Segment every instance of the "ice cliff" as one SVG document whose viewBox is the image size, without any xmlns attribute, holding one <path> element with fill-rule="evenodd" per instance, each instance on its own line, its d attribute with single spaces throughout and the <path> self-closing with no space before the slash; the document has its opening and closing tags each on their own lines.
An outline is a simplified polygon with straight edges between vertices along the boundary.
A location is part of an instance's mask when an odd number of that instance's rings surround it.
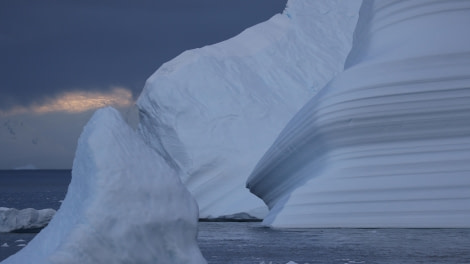
<svg viewBox="0 0 470 264">
<path fill-rule="evenodd" d="M 470 1 L 447 0 L 443 1 L 416 0 L 411 1 L 382 0 L 363 2 L 352 48 L 345 65 L 345 71 L 340 74 L 314 97 L 293 117 L 258 164 L 248 180 L 248 188 L 268 204 L 270 212 L 263 223 L 275 227 L 470 227 L 470 35 L 468 29 L 470 22 Z"/>
<path fill-rule="evenodd" d="M 117 111 L 111 108 L 106 108 L 96 112 L 85 128 L 79 140 L 72 172 L 72 180 L 65 199 L 52 221 L 21 251 L 2 262 L 2 264 L 47 263 L 205 263 L 196 242 L 198 211 L 197 204 L 180 180 L 176 171 L 168 166 L 166 162 L 153 150 L 146 145 L 137 133 L 127 126 Z"/>
<path fill-rule="evenodd" d="M 140 110 L 140 130 L 149 145 L 155 149 L 175 168 L 183 175 L 182 179 L 199 204 L 201 218 L 211 218 L 227 216 L 235 217 L 245 212 L 252 216 L 263 217 L 267 211 L 265 205 L 245 188 L 245 181 L 256 164 L 288 121 L 326 82 L 343 69 L 344 62 L 352 44 L 352 35 L 357 20 L 360 1 L 326 0 L 290 0 L 284 13 L 276 15 L 266 22 L 259 24 L 224 42 L 185 52 L 160 68 L 149 78 L 137 104 Z"/>
</svg>

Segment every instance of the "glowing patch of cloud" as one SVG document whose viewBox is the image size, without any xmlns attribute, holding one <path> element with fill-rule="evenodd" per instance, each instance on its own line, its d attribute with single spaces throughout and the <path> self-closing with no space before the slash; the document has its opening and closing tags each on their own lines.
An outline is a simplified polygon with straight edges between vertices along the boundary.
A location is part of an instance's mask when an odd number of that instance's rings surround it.
<svg viewBox="0 0 470 264">
<path fill-rule="evenodd" d="M 44 114 L 54 112 L 78 113 L 90 110 L 101 108 L 106 106 L 125 107 L 132 105 L 134 103 L 131 92 L 127 89 L 122 87 L 114 87 L 111 91 L 107 92 L 87 91 L 83 91 L 67 92 L 54 98 L 49 99 L 41 104 L 34 104 L 28 107 L 17 107 L 8 111 L 0 111 L 0 115 L 12 115 L 26 113 Z"/>
</svg>

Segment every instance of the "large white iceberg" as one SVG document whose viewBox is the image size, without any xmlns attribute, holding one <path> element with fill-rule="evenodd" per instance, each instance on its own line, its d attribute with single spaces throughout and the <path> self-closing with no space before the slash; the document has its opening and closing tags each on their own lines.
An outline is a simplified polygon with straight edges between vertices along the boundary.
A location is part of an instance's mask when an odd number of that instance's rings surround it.
<svg viewBox="0 0 470 264">
<path fill-rule="evenodd" d="M 248 29 L 232 39 L 210 46 L 185 52 L 160 68 L 149 78 L 137 104 L 140 110 L 140 130 L 149 145 L 156 149 L 175 168 L 182 172 L 183 181 L 195 197 L 199 205 L 201 218 L 211 218 L 245 213 L 262 218 L 267 211 L 265 205 L 245 188 L 246 179 L 256 164 L 288 121 L 314 93 L 343 68 L 344 62 L 352 44 L 352 34 L 357 20 L 360 1 L 326 0 L 289 0 L 285 11 L 262 23 Z"/>
<path fill-rule="evenodd" d="M 33 231 L 38 230 L 45 227 L 49 222 L 52 218 L 56 212 L 54 209 L 45 209 L 37 210 L 32 208 L 28 208 L 19 210 L 14 208 L 10 208 L 0 207 L 0 232 L 10 232 Z"/>
<path fill-rule="evenodd" d="M 411 1 L 382 0 L 378 1 L 363 1 L 352 50 L 346 62 L 346 69 L 305 105 L 288 124 L 256 167 L 247 184 L 251 191 L 263 199 L 270 206 L 270 212 L 263 223 L 276 227 L 470 227 L 470 35 L 468 29 L 470 22 L 470 1 L 440 1 L 418 0 Z"/>
<path fill-rule="evenodd" d="M 85 128 L 79 140 L 72 172 L 72 179 L 65 199 L 52 221 L 21 251 L 5 260 L 2 264 L 47 263 L 205 263 L 196 242 L 198 210 L 196 202 L 181 182 L 177 173 L 153 150 L 148 147 L 136 132 L 131 129 L 122 119 L 117 111 L 111 108 L 106 108 L 96 112 Z"/>
</svg>

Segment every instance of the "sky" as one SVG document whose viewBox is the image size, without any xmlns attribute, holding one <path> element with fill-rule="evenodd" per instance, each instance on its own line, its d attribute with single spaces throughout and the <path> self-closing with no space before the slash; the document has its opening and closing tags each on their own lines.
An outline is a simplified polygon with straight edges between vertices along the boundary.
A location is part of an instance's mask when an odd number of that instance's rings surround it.
<svg viewBox="0 0 470 264">
<path fill-rule="evenodd" d="M 96 109 L 108 105 L 116 106 L 128 120 L 135 117 L 135 100 L 139 95 L 147 78 L 165 62 L 170 60 L 185 50 L 202 47 L 231 38 L 251 26 L 264 21 L 285 8 L 287 0 L 92 0 L 1 0 L 0 5 L 0 169 L 28 168 L 49 169 L 71 169 L 77 141 L 83 127 Z"/>
</svg>

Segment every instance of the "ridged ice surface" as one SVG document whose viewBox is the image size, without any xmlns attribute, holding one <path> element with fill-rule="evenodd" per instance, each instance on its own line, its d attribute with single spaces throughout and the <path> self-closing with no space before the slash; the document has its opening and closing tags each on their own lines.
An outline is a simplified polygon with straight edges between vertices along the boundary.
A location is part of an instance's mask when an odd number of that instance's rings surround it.
<svg viewBox="0 0 470 264">
<path fill-rule="evenodd" d="M 470 22 L 470 1 L 437 1 L 423 0 L 403 1 L 382 0 L 378 1 L 363 1 L 352 50 L 346 62 L 346 70 L 339 75 L 304 106 L 289 123 L 256 167 L 247 184 L 251 191 L 262 198 L 270 206 L 270 212 L 263 223 L 276 227 L 470 227 L 470 37 L 468 29 Z"/>
<path fill-rule="evenodd" d="M 137 103 L 140 110 L 140 130 L 149 144 L 159 151 L 172 166 L 182 171 L 185 184 L 198 201 L 201 218 L 208 218 L 247 213 L 261 218 L 268 211 L 262 201 L 250 193 L 245 187 L 246 180 L 255 165 L 288 121 L 315 92 L 342 69 L 347 55 L 352 45 L 352 34 L 357 20 L 360 1 L 324 0 L 317 1 L 303 0 L 290 0 L 283 14 L 276 15 L 269 20 L 246 30 L 239 35 L 221 43 L 185 52 L 160 68 L 150 77 Z"/>
</svg>

